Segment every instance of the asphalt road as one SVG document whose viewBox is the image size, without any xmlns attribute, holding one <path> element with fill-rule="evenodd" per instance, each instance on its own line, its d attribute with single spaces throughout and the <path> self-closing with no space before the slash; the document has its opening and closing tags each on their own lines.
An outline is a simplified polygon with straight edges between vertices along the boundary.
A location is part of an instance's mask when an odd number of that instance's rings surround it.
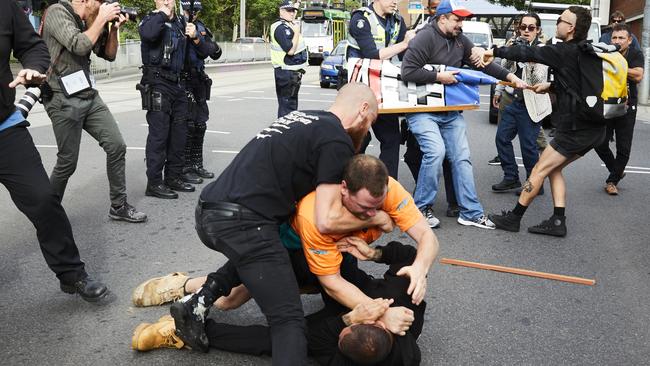
<svg viewBox="0 0 650 366">
<path fill-rule="evenodd" d="M 451 266 L 436 263 L 431 270 L 426 298 L 428 304 L 423 334 L 419 339 L 424 365 L 614 364 L 619 365 L 646 364 L 650 356 L 650 270 L 648 210 L 650 191 L 650 124 L 640 121 L 636 128 L 629 173 L 619 186 L 620 196 L 608 197 L 603 190 L 606 171 L 593 151 L 569 167 L 565 174 L 568 183 L 567 238 L 551 238 L 529 234 L 524 229 L 548 217 L 552 211 L 550 188 L 532 204 L 523 220 L 521 233 L 487 231 L 458 225 L 453 219 L 441 217 L 442 227 L 434 231 L 441 244 L 440 256 L 596 279 L 594 287 Z M 129 202 L 150 216 L 145 224 L 113 223 L 107 216 L 109 205 L 104 153 L 93 139 L 84 134 L 78 168 L 68 185 L 63 204 L 69 216 L 81 254 L 90 272 L 111 286 L 111 297 L 100 306 L 60 292 L 55 276 L 45 266 L 32 225 L 13 205 L 6 190 L 0 188 L 0 247 L 4 251 L 0 259 L 1 364 L 10 365 L 178 365 L 268 365 L 271 359 L 212 351 L 205 355 L 184 350 L 159 350 L 143 354 L 130 350 L 131 332 L 141 322 L 152 322 L 168 312 L 167 307 L 134 308 L 129 297 L 133 288 L 143 280 L 175 271 L 186 271 L 198 275 L 217 268 L 225 261 L 223 256 L 202 246 L 193 229 L 193 209 L 200 192 L 180 194 L 179 200 L 169 201 L 145 197 L 144 151 L 147 129 L 133 77 L 100 83 L 100 93 L 114 113 L 129 148 L 126 159 Z M 250 138 L 273 120 L 277 108 L 270 66 L 209 69 L 214 78 L 211 117 L 205 143 L 206 167 L 219 173 Z M 488 213 L 514 207 L 516 195 L 491 193 L 490 186 L 501 179 L 501 169 L 485 163 L 495 155 L 494 136 L 496 127 L 487 123 L 487 97 L 479 110 L 465 113 L 479 196 Z M 43 108 L 38 105 L 30 118 L 34 126 L 30 130 L 42 156 L 46 170 L 51 173 L 56 157 L 55 139 Z M 319 89 L 315 68 L 310 68 L 300 95 L 301 109 L 326 109 L 337 91 Z M 244 308 L 226 313 L 212 312 L 214 318 L 243 324 L 264 323 L 258 307 L 250 302 Z M 307 313 L 319 308 L 321 301 L 314 295 L 302 297 Z M 399 179 L 410 190 L 414 183 L 406 166 L 402 164 Z M 367 270 L 379 276 L 384 270 L 380 265 L 363 264 Z M 434 210 L 443 217 L 446 203 L 442 194 Z M 381 240 L 408 238 L 397 231 Z M 379 153 L 376 144 L 368 152 Z"/>
</svg>

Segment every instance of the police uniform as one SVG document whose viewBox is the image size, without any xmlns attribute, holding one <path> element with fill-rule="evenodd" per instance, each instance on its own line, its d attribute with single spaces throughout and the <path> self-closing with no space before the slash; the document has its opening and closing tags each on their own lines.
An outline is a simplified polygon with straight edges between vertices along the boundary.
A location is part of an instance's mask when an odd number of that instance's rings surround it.
<svg viewBox="0 0 650 366">
<path fill-rule="evenodd" d="M 407 30 L 403 18 L 398 14 L 388 14 L 383 18 L 377 15 L 371 7 L 363 7 L 353 12 L 351 17 L 346 54 L 346 58 L 354 57 L 361 58 L 379 59 L 379 50 L 393 45 L 403 41 Z M 372 127 L 373 132 L 380 142 L 380 159 L 387 167 L 390 175 L 394 178 L 398 179 L 399 153 L 402 138 L 400 133 L 397 115 L 380 114 Z M 370 133 L 368 133 L 361 149 L 362 154 L 370 143 Z M 398 57 L 394 56 L 390 62 L 398 62 Z"/>
<path fill-rule="evenodd" d="M 197 36 L 202 47 L 193 46 L 189 48 L 185 74 L 187 91 L 192 95 L 187 122 L 187 139 L 185 147 L 185 162 L 183 170 L 183 179 L 190 183 L 202 183 L 202 178 L 214 178 L 214 173 L 207 171 L 203 166 L 203 144 L 206 128 L 206 123 L 209 118 L 209 109 L 207 103 L 210 97 L 210 90 L 212 81 L 205 72 L 205 58 L 210 57 L 215 60 L 219 59 L 222 53 L 221 48 L 212 39 L 212 34 L 200 20 L 191 19 L 196 28 Z M 202 10 L 201 2 L 197 0 L 192 2 L 186 0 L 181 2 L 183 10 L 193 13 Z"/>
<path fill-rule="evenodd" d="M 308 62 L 308 52 L 301 34 L 298 39 L 298 45 L 293 56 L 286 53 L 293 47 L 292 41 L 294 36 L 294 32 L 285 20 L 279 18 L 272 24 L 270 29 L 271 39 L 271 61 L 274 68 L 275 83 L 278 102 L 278 117 L 281 117 L 298 108 L 298 96 L 302 75 Z M 286 8 L 296 9 L 290 1 L 283 1 L 280 6 L 281 9 Z"/>
<path fill-rule="evenodd" d="M 187 126 L 188 104 L 184 80 L 181 76 L 184 65 L 186 41 L 184 20 L 173 14 L 171 19 L 161 11 L 154 11 L 145 16 L 139 26 L 143 67 L 142 87 L 143 109 L 147 110 L 146 118 L 149 126 L 145 155 L 146 159 L 146 172 L 148 181 L 146 195 L 161 198 L 177 198 L 175 191 L 193 192 L 195 187 L 182 181 L 181 177 L 184 160 Z"/>
</svg>

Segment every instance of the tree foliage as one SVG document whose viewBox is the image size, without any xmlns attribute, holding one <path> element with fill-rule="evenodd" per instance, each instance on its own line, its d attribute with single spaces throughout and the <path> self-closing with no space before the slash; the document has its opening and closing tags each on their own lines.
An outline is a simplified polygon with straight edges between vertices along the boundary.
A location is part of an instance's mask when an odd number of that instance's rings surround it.
<svg viewBox="0 0 650 366">
<path fill-rule="evenodd" d="M 513 6 L 519 10 L 525 10 L 525 0 L 487 0 L 491 3 L 506 6 Z M 537 0 L 537 2 L 546 3 L 568 4 L 583 5 L 590 5 L 590 0 Z"/>
</svg>

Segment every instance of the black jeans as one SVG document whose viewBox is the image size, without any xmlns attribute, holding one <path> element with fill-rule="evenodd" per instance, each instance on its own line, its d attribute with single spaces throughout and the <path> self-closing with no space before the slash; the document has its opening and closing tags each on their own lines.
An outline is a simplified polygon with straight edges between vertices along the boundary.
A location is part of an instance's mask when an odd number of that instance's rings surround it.
<svg viewBox="0 0 650 366">
<path fill-rule="evenodd" d="M 272 342 L 273 365 L 307 365 L 307 352 L 306 329 L 298 287 L 287 251 L 281 243 L 279 233 L 279 225 L 253 213 L 244 208 L 215 208 L 199 202 L 196 209 L 196 229 L 199 237 L 206 246 L 222 253 L 229 259 L 228 263 L 217 271 L 208 275 L 208 281 L 213 281 L 223 293 L 214 296 L 226 295 L 231 288 L 239 285 L 238 279 L 245 285 L 265 315 L 269 324 Z M 229 266 L 234 266 L 238 276 L 231 275 Z"/>
<path fill-rule="evenodd" d="M 636 106 L 629 108 L 627 114 L 612 121 L 611 121 L 607 128 L 606 137 L 605 141 L 599 146 L 595 148 L 597 154 L 605 164 L 610 174 L 606 180 L 606 183 L 612 183 L 617 184 L 621 179 L 630 156 L 631 148 L 637 111 Z M 609 143 L 614 133 L 616 133 L 616 157 L 610 148 Z"/>
<path fill-rule="evenodd" d="M 42 163 L 40 156 L 26 127 L 12 127 L 0 132 L 0 181 L 8 190 L 14 203 L 20 211 L 24 213 L 36 228 L 38 241 L 45 260 L 50 269 L 54 272 L 60 281 L 69 284 L 87 276 L 76 245 L 74 241 L 71 225 L 65 212 L 53 190 Z"/>
</svg>

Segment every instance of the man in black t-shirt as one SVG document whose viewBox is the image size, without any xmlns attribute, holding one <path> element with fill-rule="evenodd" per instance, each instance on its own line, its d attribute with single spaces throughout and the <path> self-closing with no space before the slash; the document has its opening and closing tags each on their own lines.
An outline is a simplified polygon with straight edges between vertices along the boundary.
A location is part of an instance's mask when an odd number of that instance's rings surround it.
<svg viewBox="0 0 650 366">
<path fill-rule="evenodd" d="M 297 286 L 288 255 L 279 238 L 279 225 L 287 220 L 295 210 L 295 203 L 309 192 L 316 190 L 315 216 L 319 230 L 324 233 L 343 232 L 377 225 L 389 228 L 391 220 L 384 212 L 363 222 L 342 208 L 338 194 L 344 166 L 377 116 L 377 104 L 373 93 L 366 85 L 351 84 L 341 89 L 330 111 L 296 111 L 280 118 L 256 135 L 241 151 L 215 182 L 205 187 L 196 209 L 196 227 L 199 237 L 206 246 L 224 254 L 236 268 L 240 281 L 247 287 L 267 318 L 271 331 L 274 364 L 291 365 L 305 365 L 307 351 L 303 313 Z M 208 351 L 208 342 L 204 329 L 204 320 L 208 310 L 218 297 L 229 295 L 234 279 L 223 267 L 216 272 L 211 273 L 202 288 L 195 294 L 173 304 L 170 310 L 176 325 L 176 332 L 183 341 L 195 350 Z"/>
<path fill-rule="evenodd" d="M 630 156 L 633 135 L 637 111 L 637 84 L 643 77 L 644 55 L 639 49 L 631 47 L 632 41 L 632 35 L 629 27 L 625 24 L 614 24 L 611 37 L 611 43 L 620 47 L 619 51 L 626 59 L 628 63 L 628 112 L 624 115 L 609 122 L 607 129 L 607 134 L 604 143 L 596 148 L 595 150 L 608 169 L 609 175 L 606 181 L 605 191 L 610 195 L 618 195 L 617 183 L 625 176 L 624 171 Z M 616 157 L 609 147 L 609 143 L 615 131 L 616 135 Z"/>
</svg>

